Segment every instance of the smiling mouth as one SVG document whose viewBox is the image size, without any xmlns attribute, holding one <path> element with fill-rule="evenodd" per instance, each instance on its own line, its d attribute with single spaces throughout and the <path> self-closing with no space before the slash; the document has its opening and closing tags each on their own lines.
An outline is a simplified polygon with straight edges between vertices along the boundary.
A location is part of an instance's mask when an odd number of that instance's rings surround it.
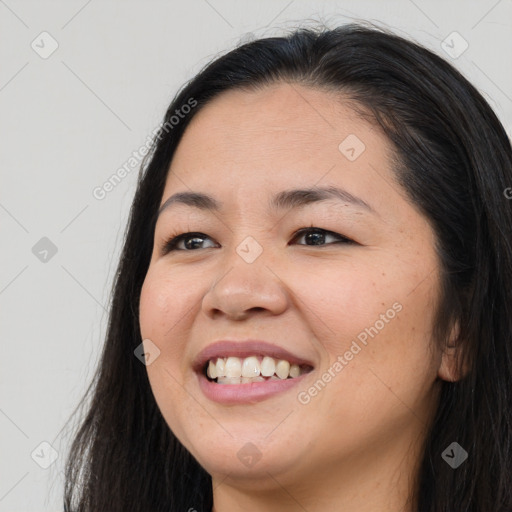
<svg viewBox="0 0 512 512">
<path fill-rule="evenodd" d="M 203 369 L 203 373 L 210 382 L 226 385 L 232 385 L 256 383 L 258 382 L 288 380 L 297 378 L 313 370 L 312 366 L 305 364 L 298 365 L 290 362 L 284 359 L 277 359 L 272 357 L 255 355 L 243 358 L 232 356 L 210 359 L 205 365 Z"/>
</svg>

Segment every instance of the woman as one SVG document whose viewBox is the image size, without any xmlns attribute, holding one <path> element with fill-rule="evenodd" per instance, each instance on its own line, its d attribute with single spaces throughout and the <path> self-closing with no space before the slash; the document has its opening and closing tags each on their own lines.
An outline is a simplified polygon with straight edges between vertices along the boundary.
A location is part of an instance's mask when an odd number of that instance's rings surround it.
<svg viewBox="0 0 512 512">
<path fill-rule="evenodd" d="M 512 510 L 512 248 L 512 209 L 503 191 L 512 185 L 512 149 L 502 125 L 478 91 L 449 64 L 426 49 L 381 29 L 352 24 L 333 30 L 299 30 L 289 36 L 252 41 L 213 61 L 182 89 L 171 104 L 140 176 L 115 284 L 106 344 L 90 395 L 89 409 L 68 456 L 65 511 L 260 511 L 317 510 L 432 512 L 503 512 Z"/>
</svg>

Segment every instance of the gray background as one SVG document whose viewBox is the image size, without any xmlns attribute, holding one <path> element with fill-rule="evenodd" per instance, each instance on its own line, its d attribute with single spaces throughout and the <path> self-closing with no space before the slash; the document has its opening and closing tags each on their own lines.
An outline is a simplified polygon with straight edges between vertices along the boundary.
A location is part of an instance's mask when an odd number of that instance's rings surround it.
<svg viewBox="0 0 512 512">
<path fill-rule="evenodd" d="M 0 511 L 59 511 L 61 507 L 63 465 L 71 434 L 63 426 L 87 386 L 98 359 L 107 320 L 107 304 L 137 174 L 136 168 L 100 201 L 92 193 L 129 159 L 158 125 L 169 102 L 178 88 L 219 52 L 227 51 L 245 37 L 275 35 L 285 28 L 320 21 L 332 26 L 363 18 L 379 23 L 419 42 L 451 61 L 477 86 L 496 111 L 510 136 L 512 132 L 512 0 L 448 1 L 406 0 L 384 1 L 293 1 L 287 0 L 242 2 L 233 0 L 149 1 L 37 1 L 0 0 L 0 136 L 1 166 L 0 217 L 2 232 L 0 279 L 0 317 L 2 352 L 0 363 Z M 458 54 L 467 40 L 468 49 L 455 59 L 446 54 L 440 42 L 455 31 L 462 35 L 447 40 Z M 49 239 L 58 252 L 54 253 L 43 236 Z M 58 44 L 57 50 L 48 56 L 52 44 Z M 52 36 L 39 36 L 44 30 Z"/>
</svg>

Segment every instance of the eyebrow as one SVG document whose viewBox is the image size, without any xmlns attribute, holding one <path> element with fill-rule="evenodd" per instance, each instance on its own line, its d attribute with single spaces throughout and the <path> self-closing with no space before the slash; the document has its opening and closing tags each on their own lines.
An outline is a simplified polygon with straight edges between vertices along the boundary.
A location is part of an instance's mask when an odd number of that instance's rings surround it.
<svg viewBox="0 0 512 512">
<path fill-rule="evenodd" d="M 276 212 L 285 209 L 295 209 L 303 207 L 313 203 L 324 201 L 332 199 L 336 199 L 368 211 L 378 216 L 376 211 L 367 203 L 362 199 L 351 194 L 347 191 L 333 186 L 325 187 L 319 187 L 315 186 L 309 188 L 288 190 L 277 193 L 269 202 L 269 209 Z M 222 203 L 210 196 L 206 194 L 198 192 L 180 192 L 171 196 L 163 203 L 158 212 L 159 215 L 173 204 L 182 204 L 202 210 L 219 212 L 222 208 Z"/>
</svg>

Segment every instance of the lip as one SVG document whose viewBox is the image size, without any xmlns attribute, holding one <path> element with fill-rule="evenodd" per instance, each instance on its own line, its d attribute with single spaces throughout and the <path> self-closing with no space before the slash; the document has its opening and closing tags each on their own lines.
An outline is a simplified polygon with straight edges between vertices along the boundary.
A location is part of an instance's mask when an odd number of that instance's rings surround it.
<svg viewBox="0 0 512 512">
<path fill-rule="evenodd" d="M 228 405 L 256 403 L 288 390 L 298 385 L 305 378 L 309 376 L 312 372 L 308 372 L 296 378 L 239 384 L 218 384 L 209 380 L 201 373 L 197 373 L 200 389 L 207 398 L 215 402 Z"/>
<path fill-rule="evenodd" d="M 194 360 L 192 366 L 195 372 L 202 373 L 206 364 L 210 359 L 221 358 L 232 356 L 242 358 L 253 356 L 269 356 L 274 358 L 287 360 L 290 364 L 305 365 L 313 367 L 315 366 L 311 361 L 294 354 L 287 350 L 274 344 L 260 340 L 247 340 L 243 341 L 225 340 L 221 340 L 211 344 L 201 351 Z"/>
<path fill-rule="evenodd" d="M 295 387 L 314 371 L 315 365 L 312 361 L 266 341 L 252 339 L 243 341 L 223 340 L 215 342 L 203 349 L 197 356 L 192 365 L 197 377 L 200 389 L 207 398 L 215 402 L 223 404 L 232 404 L 255 403 L 266 399 Z M 269 356 L 278 359 L 283 359 L 293 364 L 310 366 L 312 370 L 297 377 L 279 380 L 268 380 L 264 382 L 256 382 L 240 384 L 218 384 L 208 379 L 204 372 L 207 362 L 211 359 L 230 356 L 243 358 L 251 356 Z"/>
</svg>

